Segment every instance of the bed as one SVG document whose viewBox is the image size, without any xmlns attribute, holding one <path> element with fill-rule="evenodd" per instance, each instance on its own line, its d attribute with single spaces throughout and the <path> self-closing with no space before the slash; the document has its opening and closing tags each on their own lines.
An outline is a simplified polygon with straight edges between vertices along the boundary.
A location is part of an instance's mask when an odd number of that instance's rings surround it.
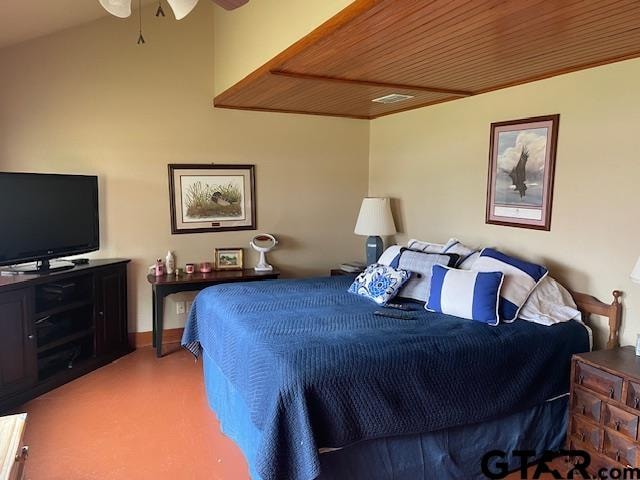
<svg viewBox="0 0 640 480">
<path fill-rule="evenodd" d="M 565 435 L 570 355 L 589 350 L 589 333 L 583 324 L 574 320 L 549 327 L 521 321 L 495 327 L 417 309 L 414 321 L 374 316 L 379 307 L 367 300 L 345 292 L 353 278 L 344 276 L 298 280 L 284 280 L 222 285 L 203 290 L 195 300 L 183 335 L 183 346 L 203 358 L 207 397 L 225 432 L 243 450 L 253 479 L 266 480 L 358 479 L 481 478 L 480 459 L 489 450 L 533 449 L 537 452 L 561 447 Z M 591 313 L 608 316 L 610 327 L 608 347 L 616 346 L 621 307 L 617 301 L 611 307 L 583 294 L 573 295 L 585 318 Z M 515 466 L 515 459 L 507 457 L 509 464 Z"/>
</svg>

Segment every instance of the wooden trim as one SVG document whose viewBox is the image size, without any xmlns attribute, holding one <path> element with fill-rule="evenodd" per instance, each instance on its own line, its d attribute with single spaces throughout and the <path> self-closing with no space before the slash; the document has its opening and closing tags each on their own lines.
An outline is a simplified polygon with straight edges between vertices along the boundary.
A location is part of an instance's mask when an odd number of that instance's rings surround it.
<svg viewBox="0 0 640 480">
<path fill-rule="evenodd" d="M 136 349 L 153 345 L 152 344 L 152 331 L 147 331 L 143 332 L 129 332 L 129 342 L 132 347 Z M 173 329 L 165 329 L 163 332 L 163 345 L 180 343 L 184 329 L 185 328 L 175 328 Z"/>
<path fill-rule="evenodd" d="M 596 315 L 608 317 L 609 333 L 606 349 L 613 349 L 620 346 L 619 339 L 619 330 L 621 325 L 622 313 L 622 305 L 620 299 L 623 293 L 617 289 L 612 292 L 613 298 L 612 304 L 607 304 L 588 294 L 577 292 L 571 292 L 579 311 L 583 314 L 583 322 L 588 323 L 591 314 Z"/>
<path fill-rule="evenodd" d="M 303 80 L 312 80 L 324 82 L 330 82 L 357 85 L 386 88 L 394 90 L 408 90 L 447 94 L 459 97 L 464 97 L 474 95 L 471 91 L 457 90 L 435 87 L 398 84 L 373 81 L 356 79 L 307 74 L 280 70 L 272 70 L 270 73 L 274 75 Z"/>
<path fill-rule="evenodd" d="M 298 110 L 278 109 L 278 110 L 267 108 L 229 105 L 219 104 L 214 99 L 214 107 L 226 109 L 271 113 L 294 114 L 336 117 L 363 120 L 368 120 L 372 117 L 367 116 L 331 113 L 317 112 Z"/>
<path fill-rule="evenodd" d="M 290 46 L 263 65 L 215 97 L 214 106 L 222 108 L 237 108 L 235 107 L 224 107 L 217 104 L 217 100 L 223 95 L 227 97 L 243 90 L 244 86 L 249 84 L 258 79 L 272 70 L 277 70 L 289 59 L 302 52 L 307 48 L 338 30 L 367 11 L 373 8 L 385 0 L 356 0 L 301 39 Z M 287 113 L 307 113 L 305 112 L 284 112 Z M 266 109 L 263 111 L 274 111 Z"/>
</svg>

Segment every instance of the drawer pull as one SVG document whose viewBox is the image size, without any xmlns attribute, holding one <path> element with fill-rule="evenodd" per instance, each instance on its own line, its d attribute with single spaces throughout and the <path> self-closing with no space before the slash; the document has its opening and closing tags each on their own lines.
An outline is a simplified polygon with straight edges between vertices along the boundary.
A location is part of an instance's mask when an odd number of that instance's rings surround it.
<svg viewBox="0 0 640 480">
<path fill-rule="evenodd" d="M 582 385 L 583 384 L 584 376 L 585 375 L 579 375 L 578 380 L 578 384 Z"/>
<path fill-rule="evenodd" d="M 609 397 L 612 398 L 614 397 L 615 390 L 613 386 L 612 385 L 609 389 Z"/>
<path fill-rule="evenodd" d="M 615 459 L 616 461 L 620 461 L 620 450 L 617 450 L 615 455 Z"/>
<path fill-rule="evenodd" d="M 640 399 L 639 397 L 635 397 L 634 400 L 634 408 L 638 408 L 638 407 L 640 404 Z"/>
<path fill-rule="evenodd" d="M 620 427 L 620 422 L 619 420 L 615 422 L 614 427 L 616 431 L 619 431 Z"/>
<path fill-rule="evenodd" d="M 29 446 L 23 446 L 21 449 L 20 453 L 15 457 L 15 461 L 21 463 L 25 462 L 28 457 L 29 451 Z"/>
<path fill-rule="evenodd" d="M 581 414 L 584 415 L 585 415 L 586 411 L 586 409 L 585 405 L 582 405 L 581 408 Z"/>
</svg>

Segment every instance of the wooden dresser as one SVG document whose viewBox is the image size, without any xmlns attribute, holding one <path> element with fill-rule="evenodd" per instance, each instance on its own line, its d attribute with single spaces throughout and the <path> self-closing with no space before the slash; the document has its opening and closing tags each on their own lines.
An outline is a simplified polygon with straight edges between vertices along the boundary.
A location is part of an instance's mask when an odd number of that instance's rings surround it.
<svg viewBox="0 0 640 480">
<path fill-rule="evenodd" d="M 567 442 L 570 449 L 586 450 L 591 456 L 590 473 L 595 474 L 602 468 L 611 468 L 636 467 L 640 466 L 640 439 L 639 435 L 640 401 L 640 357 L 636 357 L 634 347 L 624 347 L 608 350 L 602 350 L 576 355 L 572 358 L 571 377 L 570 416 Z"/>
<path fill-rule="evenodd" d="M 28 446 L 23 445 L 23 438 L 27 414 L 20 414 L 0 417 L 0 480 L 22 480 L 24 471 L 24 464 L 27 458 L 28 452 Z"/>
</svg>

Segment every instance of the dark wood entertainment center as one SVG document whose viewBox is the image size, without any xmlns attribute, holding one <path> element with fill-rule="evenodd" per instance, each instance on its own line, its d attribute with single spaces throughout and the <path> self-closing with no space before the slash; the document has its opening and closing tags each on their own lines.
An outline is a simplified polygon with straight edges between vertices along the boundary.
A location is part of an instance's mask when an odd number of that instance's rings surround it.
<svg viewBox="0 0 640 480">
<path fill-rule="evenodd" d="M 0 276 L 0 413 L 5 411 L 104 365 L 132 351 L 128 343 L 127 310 L 127 259 L 94 260 L 69 270 L 36 275 L 20 275 Z"/>
</svg>

